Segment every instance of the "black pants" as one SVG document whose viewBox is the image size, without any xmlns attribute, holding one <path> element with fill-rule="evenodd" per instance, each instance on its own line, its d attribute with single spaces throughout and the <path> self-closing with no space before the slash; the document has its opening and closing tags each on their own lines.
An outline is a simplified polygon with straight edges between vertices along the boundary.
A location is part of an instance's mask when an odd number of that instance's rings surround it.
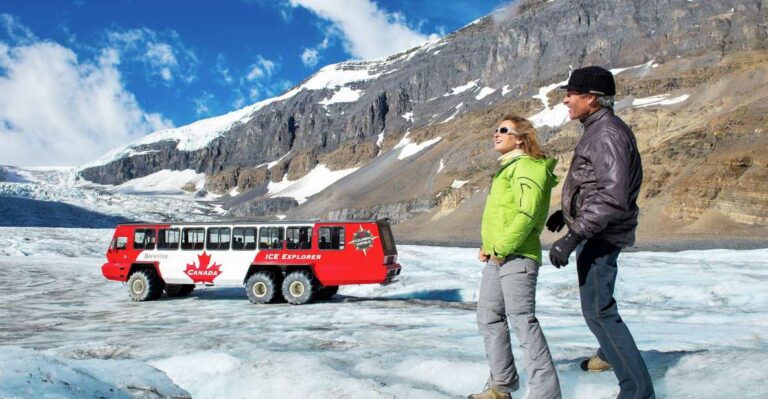
<svg viewBox="0 0 768 399">
<path fill-rule="evenodd" d="M 618 313 L 618 308 L 613 296 L 617 272 L 617 260 L 621 249 L 606 241 L 593 239 L 587 241 L 578 256 L 577 262 L 582 312 L 589 328 L 597 339 L 601 349 L 601 356 L 610 363 L 619 381 L 620 389 L 619 399 L 650 399 L 655 398 L 651 377 L 629 330 Z"/>
</svg>

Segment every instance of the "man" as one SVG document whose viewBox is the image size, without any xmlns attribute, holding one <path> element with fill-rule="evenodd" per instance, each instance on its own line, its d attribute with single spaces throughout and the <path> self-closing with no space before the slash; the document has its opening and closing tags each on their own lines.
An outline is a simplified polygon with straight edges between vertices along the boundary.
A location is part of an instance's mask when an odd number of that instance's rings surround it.
<svg viewBox="0 0 768 399">
<path fill-rule="evenodd" d="M 566 224 L 569 230 L 566 235 L 554 242 L 550 251 L 550 262 L 558 268 L 567 265 L 570 254 L 583 242 L 577 253 L 577 264 L 582 312 L 589 328 L 598 340 L 600 348 L 596 356 L 582 364 L 582 368 L 591 370 L 613 368 L 620 385 L 619 399 L 642 399 L 655 397 L 650 375 L 630 332 L 620 316 L 613 294 L 617 272 L 617 259 L 621 250 L 634 244 L 639 209 L 636 203 L 642 180 L 642 164 L 633 132 L 613 111 L 615 84 L 612 73 L 602 68 L 591 66 L 573 71 L 566 86 L 561 87 L 566 91 L 563 102 L 568 107 L 570 119 L 579 119 L 585 130 L 575 149 L 571 165 L 562 190 L 562 210 L 554 213 L 547 222 L 549 231 L 560 231 Z"/>
</svg>

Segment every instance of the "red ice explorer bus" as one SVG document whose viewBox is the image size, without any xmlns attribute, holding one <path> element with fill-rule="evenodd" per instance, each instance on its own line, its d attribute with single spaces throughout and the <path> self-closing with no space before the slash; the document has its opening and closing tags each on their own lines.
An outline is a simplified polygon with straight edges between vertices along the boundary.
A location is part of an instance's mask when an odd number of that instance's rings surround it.
<svg viewBox="0 0 768 399">
<path fill-rule="evenodd" d="M 107 261 L 101 268 L 106 279 L 127 282 L 130 296 L 134 301 L 158 300 L 164 290 L 170 296 L 188 296 L 197 284 L 212 285 L 244 285 L 250 301 L 257 304 L 273 302 L 282 298 L 292 304 L 304 304 L 313 299 L 326 299 L 335 295 L 340 285 L 377 283 L 390 284 L 402 269 L 397 262 L 397 251 L 388 219 L 360 221 L 266 222 L 173 223 L 167 224 L 130 223 L 118 225 L 106 255 Z"/>
</svg>

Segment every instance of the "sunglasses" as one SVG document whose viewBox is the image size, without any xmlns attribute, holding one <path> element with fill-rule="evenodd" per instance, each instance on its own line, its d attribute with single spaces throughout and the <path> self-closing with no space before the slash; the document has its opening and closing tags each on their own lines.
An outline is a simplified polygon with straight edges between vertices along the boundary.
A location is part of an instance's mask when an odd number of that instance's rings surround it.
<svg viewBox="0 0 768 399">
<path fill-rule="evenodd" d="M 520 135 L 519 133 L 514 130 L 510 129 L 506 127 L 499 127 L 501 128 L 496 128 L 493 132 L 493 134 L 498 133 L 512 135 Z"/>
</svg>

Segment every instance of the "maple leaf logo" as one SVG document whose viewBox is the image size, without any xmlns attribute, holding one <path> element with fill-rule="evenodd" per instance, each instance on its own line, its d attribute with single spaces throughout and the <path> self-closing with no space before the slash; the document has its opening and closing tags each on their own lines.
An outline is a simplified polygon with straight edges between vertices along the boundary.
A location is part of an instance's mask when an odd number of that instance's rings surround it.
<svg viewBox="0 0 768 399">
<path fill-rule="evenodd" d="M 213 281 L 220 273 L 220 269 L 221 265 L 215 263 L 209 266 L 212 257 L 204 252 L 200 255 L 198 255 L 199 265 L 198 267 L 195 263 L 185 265 L 187 266 L 185 272 L 195 283 L 213 283 Z"/>
</svg>

